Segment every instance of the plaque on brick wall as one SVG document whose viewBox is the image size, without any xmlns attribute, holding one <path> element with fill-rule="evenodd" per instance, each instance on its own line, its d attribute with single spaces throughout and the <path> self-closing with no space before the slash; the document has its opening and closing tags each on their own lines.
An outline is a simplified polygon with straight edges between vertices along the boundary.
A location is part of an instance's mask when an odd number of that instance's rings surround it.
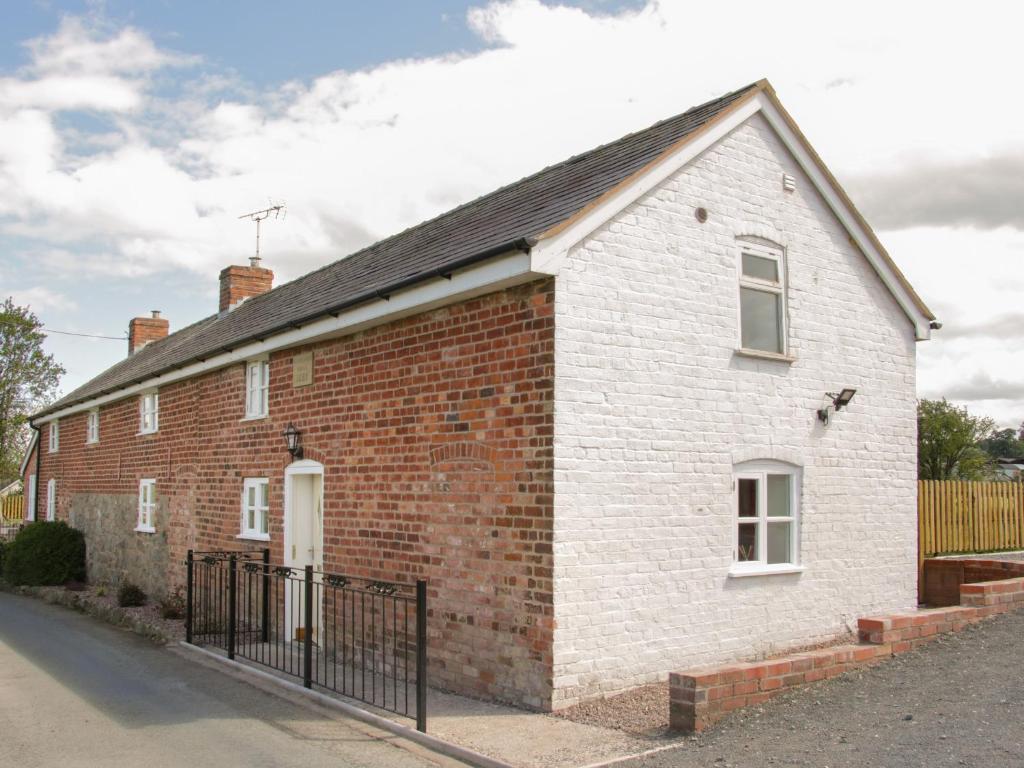
<svg viewBox="0 0 1024 768">
<path fill-rule="evenodd" d="M 297 354 L 293 356 L 293 387 L 301 387 L 313 384 L 313 352 L 307 352 L 305 353 Z"/>
</svg>

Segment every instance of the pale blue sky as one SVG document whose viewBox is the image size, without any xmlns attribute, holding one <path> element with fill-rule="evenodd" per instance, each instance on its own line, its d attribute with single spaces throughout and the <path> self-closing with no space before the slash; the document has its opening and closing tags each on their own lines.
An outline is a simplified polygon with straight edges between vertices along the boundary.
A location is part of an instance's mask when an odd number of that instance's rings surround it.
<svg viewBox="0 0 1024 768">
<path fill-rule="evenodd" d="M 265 257 L 282 282 L 548 164 L 762 77 L 768 77 L 809 138 L 872 221 L 895 259 L 946 324 L 946 333 L 919 347 L 921 395 L 945 395 L 1010 425 L 1024 419 L 1024 316 L 1018 304 L 1024 283 L 1024 144 L 1016 89 L 1018 9 L 1006 3 L 965 17 L 954 3 L 931 3 L 927 18 L 908 5 L 868 0 L 853 13 L 812 2 L 793 2 L 782 15 L 774 4 L 743 0 L 730 7 L 684 0 L 439 2 L 26 2 L 6 8 L 0 31 L 0 293 L 30 303 L 50 328 L 119 336 L 131 317 L 159 308 L 177 329 L 215 311 L 217 272 L 229 263 L 244 263 L 252 248 L 252 227 L 236 217 L 275 200 L 288 203 L 288 218 L 265 225 Z M 62 388 L 69 391 L 125 355 L 125 343 L 52 335 L 46 344 L 69 369 Z"/>
</svg>

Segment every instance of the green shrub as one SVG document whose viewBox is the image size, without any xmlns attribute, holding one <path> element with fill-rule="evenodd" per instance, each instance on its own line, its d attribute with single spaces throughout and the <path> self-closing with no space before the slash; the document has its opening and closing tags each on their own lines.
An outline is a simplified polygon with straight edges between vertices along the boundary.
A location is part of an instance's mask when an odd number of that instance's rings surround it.
<svg viewBox="0 0 1024 768">
<path fill-rule="evenodd" d="M 4 573 L 3 572 L 3 567 L 4 551 L 8 543 L 4 540 L 0 539 L 0 574 Z"/>
<path fill-rule="evenodd" d="M 160 600 L 158 604 L 160 615 L 165 619 L 182 619 L 185 615 L 185 600 L 182 594 L 182 589 L 179 585 L 173 593 Z"/>
<path fill-rule="evenodd" d="M 59 585 L 71 580 L 84 581 L 86 577 L 85 541 L 82 532 L 70 527 L 63 521 L 37 521 L 25 525 L 10 544 L 6 546 L 3 555 L 3 573 L 6 580 L 13 585 L 41 586 L 46 585 Z"/>
<path fill-rule="evenodd" d="M 122 607 L 135 607 L 145 605 L 147 601 L 147 597 L 144 591 L 137 585 L 129 581 L 123 581 L 119 587 L 117 597 L 118 605 Z"/>
</svg>

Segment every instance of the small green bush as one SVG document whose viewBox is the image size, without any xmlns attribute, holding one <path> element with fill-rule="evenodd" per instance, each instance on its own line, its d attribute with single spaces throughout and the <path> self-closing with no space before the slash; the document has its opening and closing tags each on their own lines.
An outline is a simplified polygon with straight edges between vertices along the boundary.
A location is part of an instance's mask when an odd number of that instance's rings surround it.
<svg viewBox="0 0 1024 768">
<path fill-rule="evenodd" d="M 86 577 L 85 541 L 82 532 L 70 527 L 63 521 L 37 521 L 25 525 L 10 544 L 6 546 L 3 555 L 3 573 L 6 580 L 13 585 L 43 586 L 48 585 L 59 585 L 71 580 L 84 581 Z"/>
<path fill-rule="evenodd" d="M 119 587 L 117 597 L 118 605 L 122 607 L 134 607 L 146 605 L 147 597 L 144 591 L 137 585 L 129 581 L 123 581 Z"/>
<path fill-rule="evenodd" d="M 3 569 L 4 551 L 8 543 L 4 540 L 0 540 L 0 574 L 3 574 Z"/>
<path fill-rule="evenodd" d="M 174 592 L 158 602 L 160 614 L 164 619 L 182 619 L 185 615 L 185 600 L 182 594 L 182 589 L 179 585 Z"/>
</svg>

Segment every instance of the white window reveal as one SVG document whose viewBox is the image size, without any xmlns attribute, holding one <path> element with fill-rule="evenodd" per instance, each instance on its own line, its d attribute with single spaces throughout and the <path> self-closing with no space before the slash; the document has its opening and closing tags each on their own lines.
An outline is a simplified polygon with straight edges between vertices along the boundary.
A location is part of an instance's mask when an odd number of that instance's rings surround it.
<svg viewBox="0 0 1024 768">
<path fill-rule="evenodd" d="M 49 445 L 49 453 L 55 453 L 59 451 L 59 420 L 55 419 L 49 423 L 48 431 Z"/>
<path fill-rule="evenodd" d="M 28 507 L 26 516 L 26 520 L 31 521 L 35 521 L 36 519 L 37 494 L 36 479 L 36 474 L 29 475 L 28 498 Z"/>
<path fill-rule="evenodd" d="M 269 540 L 269 481 L 265 478 L 246 478 L 243 485 L 241 537 L 263 540 Z"/>
<path fill-rule="evenodd" d="M 152 391 L 143 394 L 140 399 L 140 434 L 146 434 L 157 432 L 159 427 L 159 396 L 157 391 Z"/>
<path fill-rule="evenodd" d="M 764 245 L 745 242 L 741 242 L 739 271 L 740 345 L 743 350 L 781 355 L 786 355 L 787 349 L 785 268 L 782 250 Z"/>
<path fill-rule="evenodd" d="M 268 412 L 269 360 L 255 360 L 247 362 L 246 371 L 246 418 L 261 418 L 266 416 Z"/>
<path fill-rule="evenodd" d="M 155 514 L 157 499 L 155 479 L 141 479 L 139 485 L 138 518 L 135 530 L 139 532 L 155 533 Z"/>
<path fill-rule="evenodd" d="M 56 514 L 56 479 L 52 478 L 47 481 L 46 521 L 54 521 Z"/>
<path fill-rule="evenodd" d="M 735 538 L 734 561 L 730 574 L 735 576 L 800 571 L 798 523 L 800 491 L 800 471 L 797 467 L 779 462 L 750 462 L 736 466 L 734 473 L 735 501 Z"/>
<path fill-rule="evenodd" d="M 87 444 L 99 443 L 99 408 L 91 409 L 87 414 Z"/>
</svg>

